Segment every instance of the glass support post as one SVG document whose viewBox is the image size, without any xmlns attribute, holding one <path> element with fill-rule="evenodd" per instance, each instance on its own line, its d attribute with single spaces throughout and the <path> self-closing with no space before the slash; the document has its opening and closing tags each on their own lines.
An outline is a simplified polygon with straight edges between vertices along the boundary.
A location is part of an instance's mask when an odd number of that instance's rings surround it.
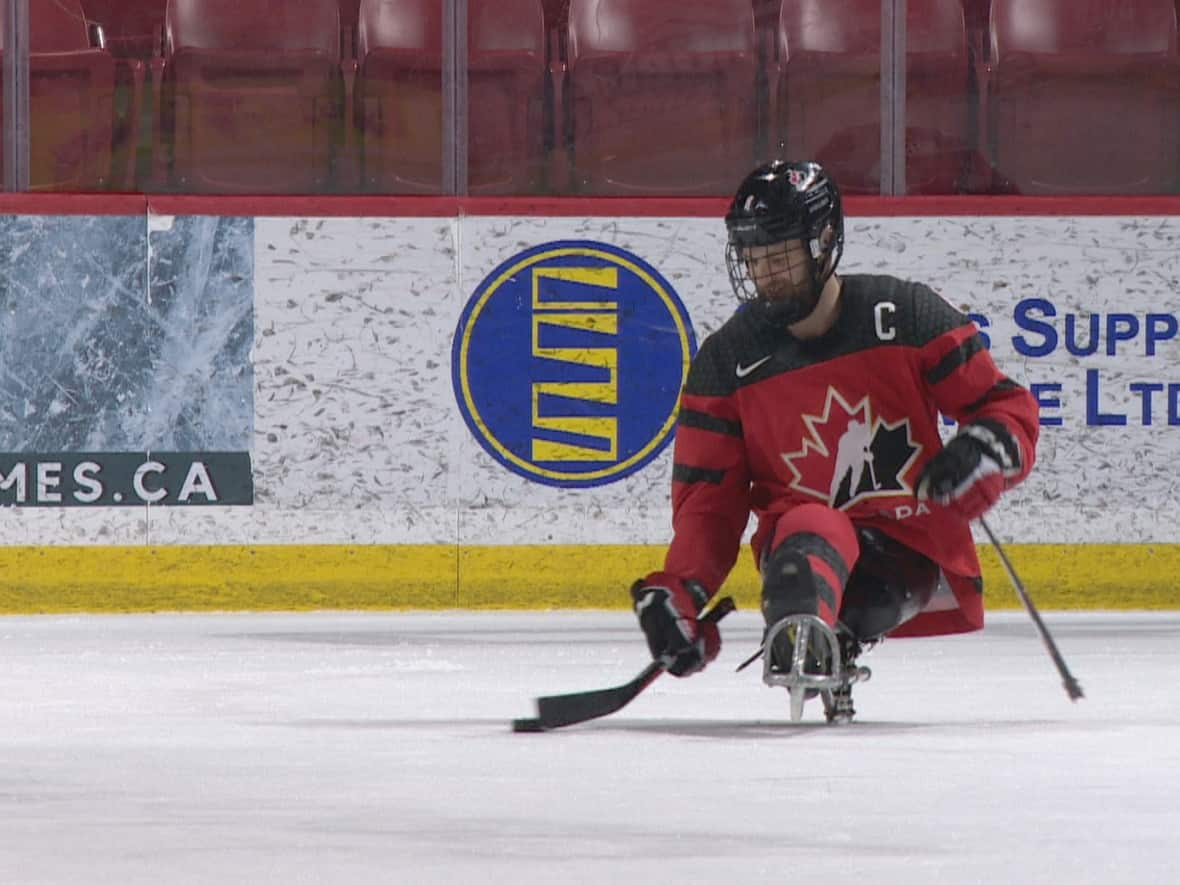
<svg viewBox="0 0 1180 885">
<path fill-rule="evenodd" d="M 29 45 L 29 23 L 28 0 L 5 0 L 3 9 L 5 42 L 3 54 L 3 170 L 4 190 L 11 192 L 27 191 L 29 187 Z"/>
<path fill-rule="evenodd" d="M 443 51 L 442 94 L 443 194 L 466 195 L 468 188 L 468 63 L 467 27 L 468 7 L 467 0 L 443 0 Z"/>
<path fill-rule="evenodd" d="M 906 0 L 882 0 L 881 9 L 881 165 L 880 193 L 884 196 L 898 196 L 906 194 L 906 4 Z"/>
</svg>

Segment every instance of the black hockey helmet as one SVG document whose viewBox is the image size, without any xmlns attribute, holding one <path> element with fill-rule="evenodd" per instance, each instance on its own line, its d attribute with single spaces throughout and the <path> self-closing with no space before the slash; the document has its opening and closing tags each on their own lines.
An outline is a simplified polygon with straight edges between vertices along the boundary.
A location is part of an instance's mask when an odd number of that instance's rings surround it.
<svg viewBox="0 0 1180 885">
<path fill-rule="evenodd" d="M 839 191 L 833 179 L 819 163 L 776 160 L 754 169 L 741 183 L 725 217 L 728 236 L 726 262 L 731 284 L 739 300 L 759 303 L 770 321 L 779 324 L 790 324 L 804 318 L 814 310 L 824 285 L 834 272 L 842 253 L 844 237 L 843 212 Z M 770 247 L 781 245 L 785 253 L 789 241 L 803 241 L 811 284 L 809 296 L 785 298 L 773 296 L 772 280 L 760 277 L 752 269 L 752 258 L 774 252 Z"/>
</svg>

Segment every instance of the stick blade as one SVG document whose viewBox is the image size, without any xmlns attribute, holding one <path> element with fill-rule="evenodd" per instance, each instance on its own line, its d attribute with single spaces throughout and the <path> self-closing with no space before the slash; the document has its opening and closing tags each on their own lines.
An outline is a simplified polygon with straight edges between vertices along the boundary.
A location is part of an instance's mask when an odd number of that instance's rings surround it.
<svg viewBox="0 0 1180 885">
<path fill-rule="evenodd" d="M 536 698 L 537 718 L 545 729 L 557 728 L 580 723 L 611 714 L 624 707 L 662 672 L 662 667 L 654 662 L 632 681 L 616 687 Z"/>
<path fill-rule="evenodd" d="M 548 730 L 584 722 L 611 714 L 625 706 L 633 700 L 665 670 L 659 661 L 653 661 L 630 682 L 610 688 L 536 698 L 537 714 L 535 720 L 540 726 L 540 730 Z M 719 598 L 701 617 L 702 621 L 716 623 L 737 608 L 731 596 Z"/>
</svg>

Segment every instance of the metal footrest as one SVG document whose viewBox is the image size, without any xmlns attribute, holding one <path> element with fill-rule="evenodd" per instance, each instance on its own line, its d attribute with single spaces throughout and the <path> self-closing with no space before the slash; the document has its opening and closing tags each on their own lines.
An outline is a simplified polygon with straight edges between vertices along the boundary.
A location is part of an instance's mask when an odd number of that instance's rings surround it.
<svg viewBox="0 0 1180 885">
<path fill-rule="evenodd" d="M 799 614 L 783 618 L 768 629 L 763 646 L 763 680 L 766 685 L 786 687 L 790 695 L 791 722 L 801 721 L 804 701 L 822 694 L 829 721 L 839 718 L 832 715 L 833 707 L 844 707 L 842 703 L 834 703 L 841 695 L 848 696 L 850 684 L 868 679 L 871 673 L 868 668 L 853 666 L 846 670 L 840 640 L 835 631 L 815 615 Z M 776 639 L 786 632 L 792 644 L 792 655 L 789 667 L 785 670 L 775 664 L 772 651 Z M 851 719 L 851 698 L 847 702 L 847 719 Z"/>
</svg>

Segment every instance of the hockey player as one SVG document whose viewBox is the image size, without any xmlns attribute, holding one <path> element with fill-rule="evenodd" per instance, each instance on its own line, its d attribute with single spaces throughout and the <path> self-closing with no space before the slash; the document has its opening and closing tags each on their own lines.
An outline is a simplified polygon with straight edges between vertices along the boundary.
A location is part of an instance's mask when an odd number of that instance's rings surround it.
<svg viewBox="0 0 1180 885">
<path fill-rule="evenodd" d="M 976 630 L 983 625 L 982 581 L 969 524 L 1031 471 L 1038 433 L 1038 407 L 1029 392 L 999 372 L 971 320 L 925 285 L 886 275 L 835 274 L 844 244 L 843 212 L 837 184 L 818 163 L 776 161 L 756 169 L 741 183 L 727 213 L 727 270 L 741 307 L 698 351 L 682 392 L 672 475 L 673 537 L 663 569 L 636 581 L 630 591 L 652 656 L 678 677 L 698 671 L 717 656 L 721 641 L 716 624 L 697 618 L 733 568 L 751 511 L 758 517 L 751 548 L 762 579 L 764 681 L 791 690 L 792 718 L 799 719 L 804 698 L 822 693 L 829 720 L 853 717 L 849 685 L 868 671 L 854 665 L 861 647 L 884 636 L 943 634 Z M 955 419 L 958 430 L 944 446 L 939 435 L 939 414 Z"/>
</svg>

